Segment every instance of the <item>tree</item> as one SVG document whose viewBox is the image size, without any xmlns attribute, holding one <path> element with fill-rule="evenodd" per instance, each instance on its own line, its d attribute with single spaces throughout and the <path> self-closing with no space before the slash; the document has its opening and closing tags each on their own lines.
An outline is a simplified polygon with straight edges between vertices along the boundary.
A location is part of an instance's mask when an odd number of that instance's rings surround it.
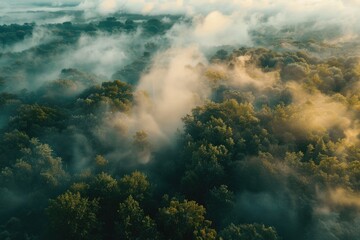
<svg viewBox="0 0 360 240">
<path fill-rule="evenodd" d="M 147 197 L 149 196 L 150 192 L 150 184 L 146 176 L 142 173 L 138 171 L 136 171 L 129 175 L 126 175 L 119 180 L 119 186 L 121 193 L 124 198 L 126 198 L 131 195 L 136 201 L 141 202 Z"/>
<path fill-rule="evenodd" d="M 281 78 L 285 81 L 291 80 L 295 80 L 299 81 L 304 79 L 306 77 L 310 70 L 309 71 L 309 66 L 305 63 L 297 62 L 299 63 L 291 63 L 287 65 L 282 69 L 281 74 Z"/>
<path fill-rule="evenodd" d="M 91 200 L 81 197 L 80 193 L 72 193 L 68 191 L 55 199 L 51 200 L 47 209 L 47 213 L 49 217 L 52 236 L 50 238 L 57 239 L 79 240 L 84 239 L 98 239 L 96 236 L 100 226 L 96 215 L 98 211 L 99 207 L 97 199 Z"/>
<path fill-rule="evenodd" d="M 164 235 L 165 239 L 178 240 L 187 239 L 191 240 L 192 239 L 206 239 L 208 240 L 216 238 L 216 231 L 210 228 L 211 222 L 205 219 L 206 210 L 203 206 L 198 204 L 194 201 L 189 201 L 185 200 L 181 202 L 177 200 L 173 199 L 170 202 L 168 207 L 161 208 L 159 211 L 159 224 L 161 228 L 161 231 Z"/>
<path fill-rule="evenodd" d="M 214 220 L 214 222 L 218 227 L 221 223 L 221 222 L 226 220 L 226 217 L 234 207 L 235 205 L 235 196 L 233 192 L 228 189 L 228 186 L 224 185 L 221 185 L 221 186 L 211 189 L 208 196 L 206 200 L 206 209 L 207 207 L 209 217 Z"/>
<path fill-rule="evenodd" d="M 91 184 L 91 189 L 89 194 L 93 196 L 94 197 L 98 197 L 102 199 L 106 199 L 113 198 L 119 193 L 118 183 L 116 179 L 115 179 L 110 175 L 106 173 L 103 172 L 97 175 L 96 175 Z"/>
<path fill-rule="evenodd" d="M 122 82 L 118 80 L 111 82 L 103 82 L 100 87 L 99 85 L 90 88 L 84 91 L 79 97 L 78 102 L 85 110 L 89 110 L 91 111 L 99 107 L 104 106 L 110 107 L 110 111 L 129 111 L 131 107 L 133 98 L 133 91 L 132 86 L 126 83 Z"/>
<path fill-rule="evenodd" d="M 128 18 L 125 22 L 125 26 L 124 26 L 126 30 L 131 31 L 135 30 L 137 26 L 136 25 L 136 24 L 133 20 L 129 19 Z"/>
<path fill-rule="evenodd" d="M 232 153 L 233 157 L 239 157 L 240 155 L 249 154 L 254 155 L 259 153 L 259 151 L 264 151 L 269 143 L 267 131 L 261 126 L 260 120 L 257 116 L 254 107 L 249 103 L 240 103 L 233 99 L 231 99 L 221 103 L 209 103 L 201 107 L 198 107 L 193 110 L 191 115 L 188 115 L 183 119 L 185 127 L 185 136 L 187 136 L 187 140 L 190 142 L 198 143 L 198 146 L 205 143 L 210 143 L 214 145 L 223 145 Z"/>
<path fill-rule="evenodd" d="M 193 155 L 191 159 L 191 163 L 187 166 L 187 170 L 181 180 L 182 184 L 183 190 L 192 197 L 198 200 L 202 201 L 205 196 L 210 189 L 221 184 L 225 180 L 224 175 L 224 169 L 221 163 L 226 157 L 228 150 L 223 146 L 215 146 L 211 145 L 201 145 L 198 149 L 194 150 Z"/>
<path fill-rule="evenodd" d="M 11 183 L 13 188 L 14 187 L 29 191 L 36 189 L 47 187 L 51 187 L 50 188 L 59 186 L 64 183 L 67 178 L 67 174 L 62 167 L 62 159 L 53 155 L 53 151 L 49 145 L 40 143 L 37 139 L 34 138 L 29 141 L 29 146 L 21 149 L 21 155 L 14 164 L 9 164 L 0 174 L 0 181 Z M 23 137 L 23 135 L 17 135 Z"/>
<path fill-rule="evenodd" d="M 124 202 L 120 203 L 118 213 L 117 232 L 120 239 L 133 240 L 131 239 L 146 240 L 152 240 L 158 239 L 158 233 L 154 221 L 150 217 L 145 215 L 144 211 L 141 208 L 138 202 L 130 195 Z"/>
<path fill-rule="evenodd" d="M 230 176 L 225 173 L 230 172 L 234 161 L 242 159 L 246 155 L 257 155 L 260 151 L 265 150 L 269 143 L 267 131 L 261 125 L 260 120 L 257 116 L 254 107 L 248 103 L 240 103 L 233 99 L 220 103 L 209 103 L 204 106 L 195 108 L 190 115 L 186 116 L 183 120 L 185 125 L 183 158 L 185 163 L 185 173 L 181 181 L 184 192 L 194 199 L 202 203 L 209 190 L 222 184 L 229 184 Z"/>
<path fill-rule="evenodd" d="M 154 35 L 162 32 L 164 29 L 160 20 L 153 18 L 151 19 L 150 19 L 144 23 L 143 27 L 146 32 L 150 34 L 154 34 Z"/>
<path fill-rule="evenodd" d="M 8 166 L 14 163 L 16 159 L 20 158 L 21 156 L 21 149 L 29 147 L 30 143 L 30 139 L 28 135 L 26 133 L 18 131 L 19 130 L 14 130 L 14 131 L 3 134 L 0 139 L 0 168 L 3 167 Z"/>
<path fill-rule="evenodd" d="M 26 133 L 30 136 L 36 136 L 40 135 L 42 129 L 47 128 L 62 128 L 64 125 L 64 120 L 66 119 L 66 115 L 61 111 L 57 109 L 45 106 L 43 106 L 36 104 L 31 105 L 22 105 L 17 112 L 17 115 L 13 116 L 9 124 L 12 129 L 17 129 Z"/>
<path fill-rule="evenodd" d="M 237 225 L 231 224 L 219 233 L 220 237 L 220 240 L 276 240 L 280 239 L 277 234 L 276 230 L 272 227 L 267 227 L 263 225 L 254 223 L 256 224 L 251 224 Z"/>
<path fill-rule="evenodd" d="M 103 167 L 107 165 L 109 163 L 107 159 L 106 159 L 101 155 L 97 155 L 95 158 L 95 163 L 97 167 Z"/>
<path fill-rule="evenodd" d="M 103 172 L 95 176 L 91 182 L 89 191 L 89 195 L 93 200 L 94 198 L 98 199 L 99 205 L 98 217 L 101 221 L 103 225 L 103 230 L 105 238 L 112 238 L 114 231 L 114 223 L 116 216 L 117 205 L 120 200 L 120 194 L 117 180 L 112 177 L 112 176 L 108 174 Z"/>
</svg>

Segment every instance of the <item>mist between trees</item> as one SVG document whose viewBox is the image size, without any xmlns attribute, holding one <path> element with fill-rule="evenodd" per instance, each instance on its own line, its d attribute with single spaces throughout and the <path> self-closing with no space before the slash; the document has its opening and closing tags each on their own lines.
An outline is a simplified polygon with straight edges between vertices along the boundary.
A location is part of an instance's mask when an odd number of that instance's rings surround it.
<svg viewBox="0 0 360 240">
<path fill-rule="evenodd" d="M 245 14 L 227 9 L 212 11 L 222 1 L 217 1 L 200 12 L 196 3 L 185 11 L 179 0 L 177 15 L 168 15 L 165 9 L 157 12 L 156 2 L 148 15 L 117 12 L 120 8 L 119 2 L 113 1 L 113 8 L 106 8 L 112 1 L 102 1 L 92 7 L 85 1 L 79 5 L 69 4 L 61 11 L 37 13 L 47 16 L 48 23 L 16 23 L 1 25 L 0 83 L 0 239 L 285 239 L 357 239 L 360 233 L 357 227 L 360 221 L 359 98 L 360 63 L 358 56 L 357 28 L 349 27 L 353 20 L 350 5 L 344 4 L 340 17 L 347 13 L 351 17 L 337 23 L 326 22 L 328 15 L 319 13 L 320 6 L 316 5 L 313 11 L 297 12 L 290 3 L 261 8 L 257 4 L 249 5 Z M 295 17 L 288 23 L 278 13 L 281 9 L 291 9 Z M 123 9 L 139 10 L 131 0 Z M 340 4 L 331 1 L 330 14 Z M 60 19 L 72 20 L 59 23 L 49 20 Z"/>
</svg>

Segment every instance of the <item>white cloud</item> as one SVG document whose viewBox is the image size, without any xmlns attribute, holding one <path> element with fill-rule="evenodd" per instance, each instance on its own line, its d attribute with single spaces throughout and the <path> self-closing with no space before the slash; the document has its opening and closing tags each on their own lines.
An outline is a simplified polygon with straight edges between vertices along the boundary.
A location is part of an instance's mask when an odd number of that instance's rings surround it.
<svg viewBox="0 0 360 240">
<path fill-rule="evenodd" d="M 124 114 L 120 113 L 112 120 L 117 129 L 125 130 L 131 136 L 138 131 L 145 130 L 149 135 L 149 140 L 157 146 L 167 143 L 168 144 L 178 128 L 182 125 L 182 117 L 189 113 L 194 107 L 203 103 L 210 93 L 210 89 L 206 85 L 201 79 L 201 73 L 197 67 L 200 64 L 207 64 L 206 60 L 198 48 L 193 46 L 186 48 L 174 48 L 159 54 L 153 61 L 152 68 L 141 78 L 136 90 L 136 104 L 131 115 Z"/>
</svg>

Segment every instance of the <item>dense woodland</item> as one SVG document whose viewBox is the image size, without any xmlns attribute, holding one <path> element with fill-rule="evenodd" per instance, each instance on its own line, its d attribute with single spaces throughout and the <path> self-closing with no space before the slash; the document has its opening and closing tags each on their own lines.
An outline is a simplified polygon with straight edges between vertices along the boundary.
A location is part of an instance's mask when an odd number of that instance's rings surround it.
<svg viewBox="0 0 360 240">
<path fill-rule="evenodd" d="M 252 32 L 256 44 L 252 47 L 223 46 L 208 50 L 206 62 L 187 67 L 189 71 L 196 72 L 199 81 L 207 87 L 206 97 L 200 96 L 195 107 L 182 117 L 181 123 L 170 137 L 158 142 L 145 128 L 128 128 L 126 119 L 133 117 L 139 106 L 139 92 L 137 87 L 142 77 L 152 71 L 154 57 L 171 45 L 165 36 L 178 20 L 190 25 L 190 20 L 169 16 L 149 17 L 137 15 L 125 15 L 86 22 L 68 22 L 39 26 L 35 23 L 4 25 L 0 27 L 0 108 L 0 239 L 174 239 L 272 240 L 333 239 L 356 239 L 360 234 L 358 227 L 360 220 L 360 151 L 359 147 L 360 81 L 360 59 L 350 54 L 337 54 L 333 48 L 313 39 L 286 39 L 294 48 L 286 49 L 275 39 L 266 41 L 260 33 Z M 72 51 L 83 36 L 97 36 L 103 34 L 133 34 L 142 41 L 133 45 L 134 57 L 107 77 L 98 74 L 85 67 L 56 69 L 53 59 L 60 59 L 64 51 Z M 39 29 L 51 33 L 51 38 L 40 44 L 16 52 L 12 47 L 32 37 Z M 58 73 L 49 82 L 40 80 L 51 69 Z M 153 92 L 144 92 L 145 100 L 151 105 Z M 114 118 L 118 119 L 119 125 L 110 124 Z"/>
</svg>

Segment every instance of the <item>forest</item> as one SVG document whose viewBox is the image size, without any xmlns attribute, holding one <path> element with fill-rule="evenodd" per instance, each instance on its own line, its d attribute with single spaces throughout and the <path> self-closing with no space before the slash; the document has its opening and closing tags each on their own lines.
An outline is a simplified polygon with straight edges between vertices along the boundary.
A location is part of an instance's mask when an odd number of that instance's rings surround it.
<svg viewBox="0 0 360 240">
<path fill-rule="evenodd" d="M 163 240 L 344 240 L 360 238 L 360 54 L 359 28 L 343 16 L 350 16 L 357 22 L 355 7 L 360 10 L 360 4 L 347 5 L 341 1 L 333 1 L 327 6 L 332 13 L 342 7 L 334 21 L 318 12 L 325 4 L 294 11 L 295 6 L 280 0 L 278 5 L 261 8 L 257 5 L 248 7 L 246 14 L 216 10 L 222 1 L 218 0 L 201 12 L 196 2 L 190 12 L 161 9 L 158 0 L 149 13 L 139 12 L 136 3 L 107 5 L 108 1 L 99 1 L 99 6 L 92 5 L 86 0 L 79 5 L 67 0 L 58 5 L 32 3 L 24 9 L 5 8 L 21 4 L 16 1 L 0 11 L 0 240 L 77 239 L 110 240 L 114 239 Z M 279 15 L 288 12 L 284 21 Z"/>
</svg>

